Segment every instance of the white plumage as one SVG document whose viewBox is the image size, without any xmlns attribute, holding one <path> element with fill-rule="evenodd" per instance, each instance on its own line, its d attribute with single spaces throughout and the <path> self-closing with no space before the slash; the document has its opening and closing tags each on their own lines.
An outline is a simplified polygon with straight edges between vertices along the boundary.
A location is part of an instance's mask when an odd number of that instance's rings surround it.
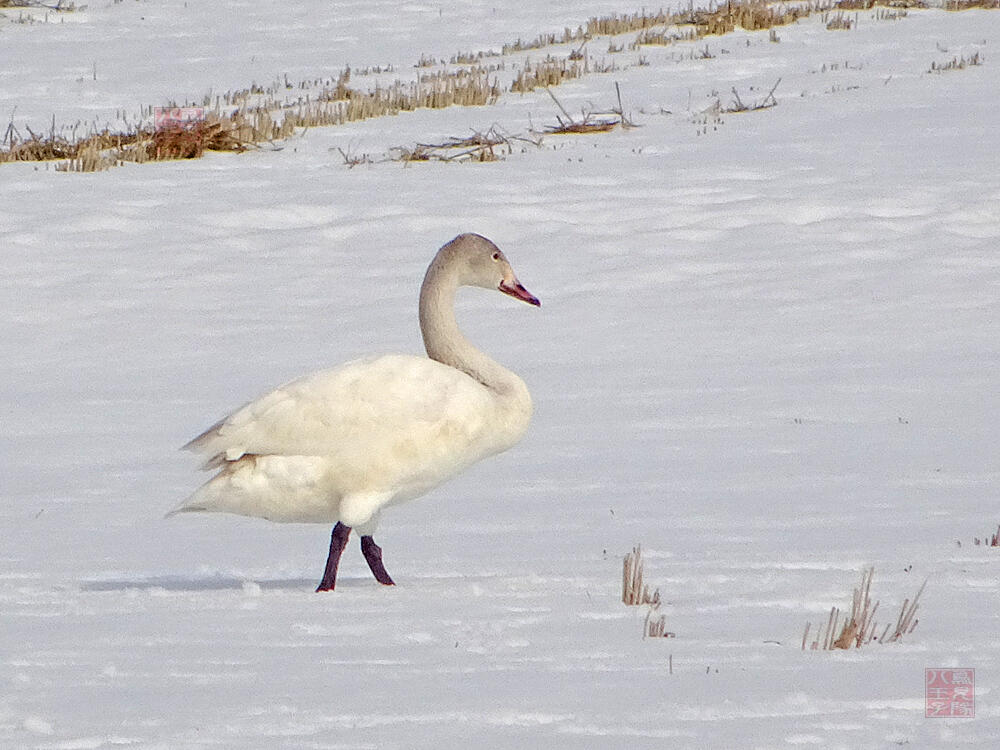
<svg viewBox="0 0 1000 750">
<path fill-rule="evenodd" d="M 184 447 L 206 456 L 205 467 L 219 472 L 172 513 L 202 511 L 229 512 L 280 521 L 336 522 L 322 590 L 333 588 L 338 559 L 352 527 L 362 533 L 362 547 L 376 577 L 383 583 L 392 583 L 382 567 L 380 551 L 371 538 L 383 507 L 420 496 L 482 458 L 504 451 L 520 440 L 530 421 L 532 400 L 523 381 L 471 345 L 460 333 L 452 311 L 456 287 L 469 284 L 496 289 L 537 306 L 538 302 L 518 281 L 507 260 L 491 241 L 468 233 L 443 246 L 428 269 L 420 294 L 420 324 L 429 358 L 395 354 L 360 360 L 298 378 L 255 400 L 218 422 Z"/>
</svg>

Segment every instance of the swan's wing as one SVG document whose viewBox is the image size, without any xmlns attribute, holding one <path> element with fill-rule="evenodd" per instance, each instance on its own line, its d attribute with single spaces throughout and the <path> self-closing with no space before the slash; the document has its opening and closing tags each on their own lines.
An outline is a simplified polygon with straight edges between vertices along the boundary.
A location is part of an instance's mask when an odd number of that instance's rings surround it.
<svg viewBox="0 0 1000 750">
<path fill-rule="evenodd" d="M 206 456 L 206 468 L 220 467 L 245 455 L 328 456 L 332 465 L 361 469 L 391 452 L 394 463 L 406 462 L 406 453 L 436 453 L 435 447 L 447 451 L 464 442 L 476 442 L 491 414 L 491 402 L 488 390 L 465 373 L 427 358 L 401 355 L 391 355 L 369 360 L 360 360 L 294 380 L 253 401 L 217 423 L 183 447 Z"/>
</svg>

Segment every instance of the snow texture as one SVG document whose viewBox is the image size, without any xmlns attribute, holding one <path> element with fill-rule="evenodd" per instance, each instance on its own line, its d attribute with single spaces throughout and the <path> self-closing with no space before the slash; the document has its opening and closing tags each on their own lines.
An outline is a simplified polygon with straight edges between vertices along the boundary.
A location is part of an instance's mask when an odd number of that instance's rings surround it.
<svg viewBox="0 0 1000 750">
<path fill-rule="evenodd" d="M 37 164 L 0 165 L 0 404 L 0 747 L 51 750 L 121 747 L 295 750 L 309 748 L 894 748 L 996 747 L 1000 656 L 1000 550 L 974 545 L 999 523 L 1000 165 L 997 154 L 1000 12 L 927 10 L 885 21 L 864 10 L 851 31 L 828 31 L 819 14 L 779 30 L 777 44 L 761 31 L 618 54 L 619 71 L 577 79 L 553 90 L 569 112 L 616 107 L 615 80 L 637 128 L 598 136 L 548 137 L 493 164 L 380 164 L 349 169 L 336 149 L 366 154 L 500 125 L 511 133 L 555 123 L 556 108 L 547 94 L 506 95 L 493 107 L 425 111 L 303 133 L 273 149 L 71 175 Z M 383 517 L 378 539 L 397 587 L 378 586 L 352 542 L 336 593 L 316 595 L 330 529 L 225 516 L 162 518 L 200 482 L 195 459 L 176 449 L 223 414 L 283 381 L 370 353 L 420 353 L 415 299 L 424 268 L 438 246 L 464 230 L 496 240 L 543 305 L 539 311 L 478 289 L 460 296 L 460 319 L 469 338 L 525 378 L 536 402 L 533 424 L 521 445 Z M 99 4 L 32 24 L 0 22 L 0 114 L 19 127 L 136 118 L 141 107 L 269 81 L 335 74 L 342 66 L 392 65 L 405 78 L 418 57 L 492 48 L 632 5 L 593 2 L 405 4 L 392 2 L 192 3 L 149 1 Z M 834 652 L 801 650 L 803 628 L 844 607 L 868 564 L 885 624 L 928 578 L 915 631 L 898 643 Z M 976 718 L 924 719 L 924 668 L 976 668 Z M 642 639 L 645 608 L 620 603 L 621 557 L 640 542 L 673 639 Z M 780 77 L 776 108 L 715 117 L 713 105 L 761 100 Z M 980 52 L 982 65 L 931 73 L 931 65 Z"/>
</svg>

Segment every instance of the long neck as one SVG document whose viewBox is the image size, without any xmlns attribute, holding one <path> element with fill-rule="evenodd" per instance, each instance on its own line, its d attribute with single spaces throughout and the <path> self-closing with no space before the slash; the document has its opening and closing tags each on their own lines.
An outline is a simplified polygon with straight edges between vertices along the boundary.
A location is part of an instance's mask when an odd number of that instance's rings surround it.
<svg viewBox="0 0 1000 750">
<path fill-rule="evenodd" d="M 526 388 L 518 377 L 471 344 L 460 331 L 454 313 L 455 294 L 459 284 L 456 276 L 445 263 L 437 260 L 429 267 L 421 288 L 419 304 L 419 321 L 426 351 L 429 357 L 437 361 L 463 371 L 487 387 L 501 394 L 526 393 Z"/>
</svg>

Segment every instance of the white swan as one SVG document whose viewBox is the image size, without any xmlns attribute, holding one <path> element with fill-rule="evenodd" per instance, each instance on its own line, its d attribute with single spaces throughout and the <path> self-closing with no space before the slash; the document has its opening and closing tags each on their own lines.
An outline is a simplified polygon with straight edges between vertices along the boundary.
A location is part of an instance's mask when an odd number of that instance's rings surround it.
<svg viewBox="0 0 1000 750">
<path fill-rule="evenodd" d="M 455 290 L 462 285 L 496 289 L 535 306 L 541 303 L 521 285 L 505 256 L 491 241 L 477 234 L 462 234 L 441 248 L 429 266 L 420 291 L 419 321 L 428 358 L 406 355 L 389 355 L 356 361 L 299 378 L 255 400 L 217 423 L 183 447 L 208 457 L 204 467 L 220 471 L 169 515 L 184 512 L 227 512 L 286 522 L 335 522 L 325 572 L 317 591 L 334 590 L 338 563 L 353 527 L 361 534 L 362 551 L 377 581 L 392 585 L 372 536 L 384 507 L 419 496 L 481 459 L 516 445 L 528 427 L 533 407 L 525 382 L 474 347 L 459 331 L 453 310 Z"/>
</svg>

